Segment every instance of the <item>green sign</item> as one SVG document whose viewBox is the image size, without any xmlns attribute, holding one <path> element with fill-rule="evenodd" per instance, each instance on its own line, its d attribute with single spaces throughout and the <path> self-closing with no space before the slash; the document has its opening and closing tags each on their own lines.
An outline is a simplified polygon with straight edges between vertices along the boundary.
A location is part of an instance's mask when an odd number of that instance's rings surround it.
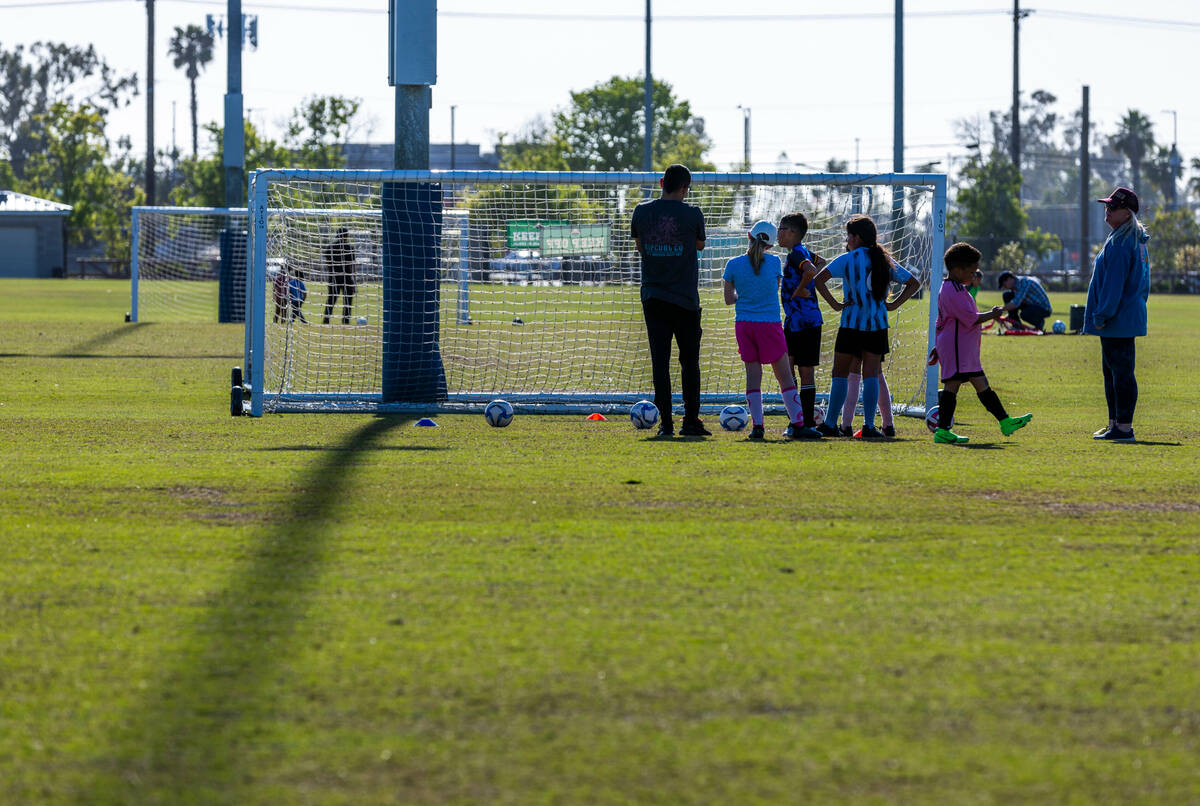
<svg viewBox="0 0 1200 806">
<path fill-rule="evenodd" d="M 596 255 L 607 254 L 610 250 L 609 227 L 605 225 L 564 225 L 548 225 L 541 229 L 541 239 L 540 248 L 542 257 Z"/>
<path fill-rule="evenodd" d="M 511 250 L 528 249 L 541 249 L 541 233 L 544 228 L 550 226 L 567 226 L 569 222 L 565 221 L 521 220 L 509 220 L 506 227 L 507 243 L 507 248 Z"/>
</svg>

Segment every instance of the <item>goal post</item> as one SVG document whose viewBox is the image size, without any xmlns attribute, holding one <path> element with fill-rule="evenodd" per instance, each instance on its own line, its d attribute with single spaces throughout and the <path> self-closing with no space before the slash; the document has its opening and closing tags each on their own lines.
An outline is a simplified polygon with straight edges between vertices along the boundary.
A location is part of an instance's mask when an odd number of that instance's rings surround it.
<svg viewBox="0 0 1200 806">
<path fill-rule="evenodd" d="M 183 322 L 244 322 L 247 272 L 246 240 L 248 232 L 248 217 L 246 208 L 134 206 L 131 219 L 130 321 Z"/>
<path fill-rule="evenodd" d="M 614 411 L 653 395 L 649 354 L 640 300 L 640 263 L 629 228 L 634 206 L 659 194 L 657 172 L 366 171 L 297 169 L 257 171 L 251 175 L 245 371 L 249 413 L 304 411 L 475 411 L 501 396 L 521 411 Z M 827 259 L 844 251 L 846 219 L 857 211 L 873 216 L 883 245 L 922 283 L 919 295 L 892 314 L 891 353 L 884 364 L 896 413 L 920 415 L 937 401 L 937 375 L 925 360 L 932 343 L 945 240 L 946 180 L 942 174 L 818 174 L 694 172 L 687 201 L 700 207 L 706 218 L 707 244 L 699 254 L 703 336 L 701 352 L 702 405 L 708 412 L 744 398 L 745 379 L 733 336 L 734 312 L 721 299 L 721 273 L 727 260 L 744 252 L 749 223 L 803 211 L 811 224 L 805 244 Z M 827 391 L 838 316 L 825 309 L 818 393 Z M 678 406 L 678 366 L 672 368 Z"/>
</svg>

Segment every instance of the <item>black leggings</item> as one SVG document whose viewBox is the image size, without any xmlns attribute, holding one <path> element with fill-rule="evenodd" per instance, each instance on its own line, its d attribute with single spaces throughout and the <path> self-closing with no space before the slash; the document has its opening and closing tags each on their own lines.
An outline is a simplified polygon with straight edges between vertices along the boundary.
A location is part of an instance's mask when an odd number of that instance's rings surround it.
<svg viewBox="0 0 1200 806">
<path fill-rule="evenodd" d="M 671 422 L 672 396 L 670 366 L 672 337 L 678 343 L 685 421 L 698 418 L 700 406 L 700 344 L 702 332 L 700 310 L 690 310 L 662 300 L 652 298 L 643 300 L 643 311 L 646 324 L 652 363 L 654 390 L 654 402 L 664 422 Z"/>
</svg>

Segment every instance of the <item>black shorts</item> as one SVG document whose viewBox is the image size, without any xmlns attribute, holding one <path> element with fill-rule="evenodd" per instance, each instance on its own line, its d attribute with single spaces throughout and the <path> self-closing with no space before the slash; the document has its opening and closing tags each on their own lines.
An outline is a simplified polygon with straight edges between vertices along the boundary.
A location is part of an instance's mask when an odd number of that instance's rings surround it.
<svg viewBox="0 0 1200 806">
<path fill-rule="evenodd" d="M 787 348 L 791 363 L 797 366 L 810 366 L 814 367 L 820 365 L 821 337 L 821 325 L 816 325 L 796 331 L 789 330 L 785 331 Z"/>
<path fill-rule="evenodd" d="M 864 353 L 871 353 L 883 356 L 890 352 L 890 347 L 887 329 L 872 331 L 866 331 L 842 327 L 838 332 L 835 343 L 835 352 L 848 354 L 861 359 Z"/>
<path fill-rule="evenodd" d="M 976 377 L 985 377 L 985 371 L 978 371 L 960 372 L 946 379 L 942 379 L 942 383 L 952 381 L 967 382 Z"/>
</svg>

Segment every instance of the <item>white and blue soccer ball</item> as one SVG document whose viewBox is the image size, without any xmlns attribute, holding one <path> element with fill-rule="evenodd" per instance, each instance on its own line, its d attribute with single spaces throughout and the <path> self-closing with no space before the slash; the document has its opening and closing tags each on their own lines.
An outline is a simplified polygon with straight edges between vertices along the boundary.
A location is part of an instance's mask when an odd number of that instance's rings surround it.
<svg viewBox="0 0 1200 806">
<path fill-rule="evenodd" d="M 1067 330 L 1067 326 L 1063 320 L 1056 320 L 1052 326 L 1052 332 L 1055 334 L 1065 334 Z"/>
<path fill-rule="evenodd" d="M 484 416 L 490 426 L 497 427 L 505 427 L 510 424 L 514 416 L 514 410 L 511 404 L 502 399 L 497 399 L 489 403 L 484 410 Z"/>
<path fill-rule="evenodd" d="M 936 432 L 939 426 L 939 420 L 940 406 L 935 405 L 927 411 L 925 419 L 927 427 L 931 433 Z M 953 428 L 953 416 L 949 427 Z"/>
<path fill-rule="evenodd" d="M 721 427 L 725 430 L 733 432 L 741 431 L 749 422 L 749 413 L 745 407 L 738 405 L 730 405 L 722 409 L 719 419 Z"/>
<path fill-rule="evenodd" d="M 653 402 L 646 400 L 642 400 L 635 403 L 630 409 L 629 414 L 631 421 L 636 428 L 641 429 L 648 429 L 654 426 L 658 422 L 660 414 L 658 409 Z"/>
</svg>

